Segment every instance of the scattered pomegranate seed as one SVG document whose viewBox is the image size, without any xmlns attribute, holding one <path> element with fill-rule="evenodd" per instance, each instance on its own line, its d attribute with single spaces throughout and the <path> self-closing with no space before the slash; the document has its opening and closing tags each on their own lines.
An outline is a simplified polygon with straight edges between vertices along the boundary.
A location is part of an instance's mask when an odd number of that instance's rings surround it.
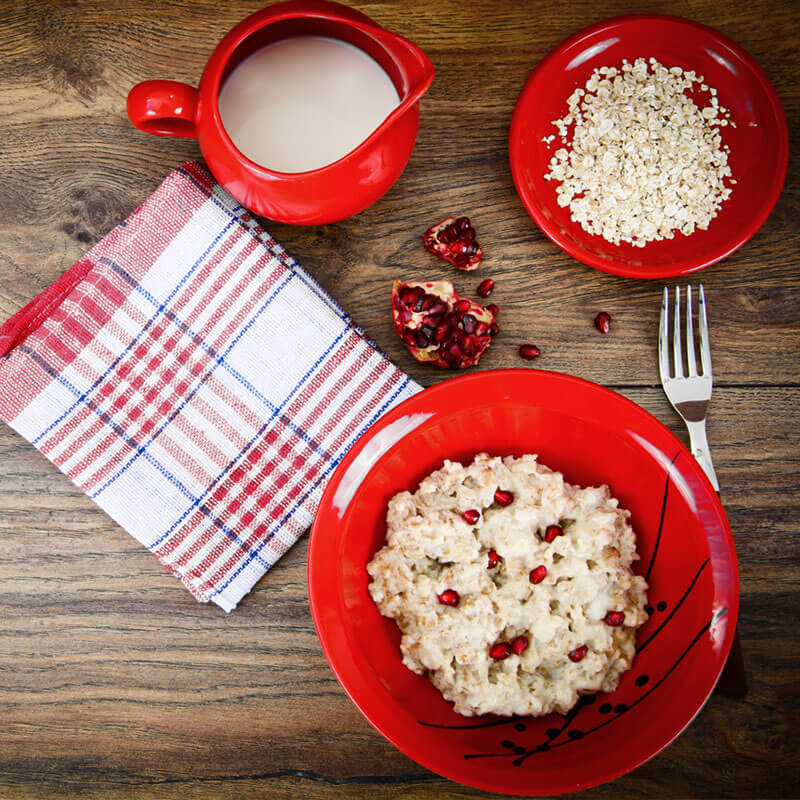
<svg viewBox="0 0 800 800">
<path fill-rule="evenodd" d="M 488 568 L 491 569 L 497 566 L 499 562 L 499 556 L 496 551 L 493 547 L 488 553 Z"/>
<path fill-rule="evenodd" d="M 547 569 L 545 565 L 540 565 L 530 571 L 529 575 L 529 579 L 532 584 L 537 584 L 542 582 L 547 575 Z"/>
<path fill-rule="evenodd" d="M 510 491 L 502 490 L 498 488 L 494 494 L 494 498 L 495 502 L 499 505 L 504 507 L 508 506 L 512 503 L 514 499 L 514 495 Z"/>
<path fill-rule="evenodd" d="M 481 297 L 488 297 L 492 292 L 495 286 L 495 282 L 490 278 L 486 278 L 481 282 L 477 288 L 477 294 Z"/>
<path fill-rule="evenodd" d="M 519 346 L 519 356 L 526 360 L 533 360 L 540 356 L 540 349 L 535 345 L 527 344 Z"/>
<path fill-rule="evenodd" d="M 607 312 L 603 311 L 597 314 L 594 321 L 595 326 L 600 333 L 605 334 L 609 333 L 610 329 L 611 317 Z"/>
<path fill-rule="evenodd" d="M 513 652 L 518 655 L 522 654 L 528 647 L 529 643 L 528 639 L 524 635 L 520 635 L 515 638 L 511 643 L 511 647 Z"/>
<path fill-rule="evenodd" d="M 468 524 L 473 525 L 480 519 L 480 512 L 475 509 L 469 509 L 462 513 L 463 518 Z"/>
<path fill-rule="evenodd" d="M 457 606 L 461 597 L 459 595 L 455 590 L 447 589 L 438 595 L 438 599 L 441 604 L 451 606 Z"/>
<path fill-rule="evenodd" d="M 563 530 L 560 525 L 553 524 L 546 527 L 544 539 L 547 543 L 551 543 L 559 536 L 563 535 Z"/>
<path fill-rule="evenodd" d="M 490 648 L 489 653 L 490 657 L 495 660 L 503 660 L 512 654 L 512 647 L 506 642 L 497 642 Z"/>
<path fill-rule="evenodd" d="M 604 618 L 604 622 L 608 625 L 614 627 L 620 626 L 624 621 L 625 617 L 625 613 L 620 611 L 615 611 L 611 610 L 607 612 Z"/>
<path fill-rule="evenodd" d="M 582 645 L 568 653 L 568 657 L 572 662 L 577 663 L 583 660 L 586 655 L 588 651 L 588 647 L 586 645 Z"/>
</svg>

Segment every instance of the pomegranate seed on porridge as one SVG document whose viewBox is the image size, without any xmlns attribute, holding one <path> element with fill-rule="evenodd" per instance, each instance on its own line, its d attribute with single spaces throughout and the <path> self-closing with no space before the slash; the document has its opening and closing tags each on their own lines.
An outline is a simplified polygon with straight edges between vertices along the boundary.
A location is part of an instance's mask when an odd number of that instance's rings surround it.
<svg viewBox="0 0 800 800">
<path fill-rule="evenodd" d="M 568 653 L 568 657 L 572 662 L 577 663 L 583 660 L 586 655 L 588 651 L 588 647 L 586 645 L 582 645 Z"/>
<path fill-rule="evenodd" d="M 509 643 L 500 641 L 494 644 L 489 651 L 489 656 L 495 660 L 502 660 L 511 655 L 512 651 L 511 645 Z"/>
<path fill-rule="evenodd" d="M 541 583 L 547 575 L 547 569 L 545 565 L 540 565 L 530 571 L 529 575 L 529 579 L 530 583 L 535 584 Z"/>
<path fill-rule="evenodd" d="M 548 543 L 552 543 L 557 537 L 564 535 L 564 532 L 560 525 L 552 524 L 547 526 L 544 537 L 544 541 Z"/>
<path fill-rule="evenodd" d="M 471 525 L 476 523 L 480 518 L 480 512 L 475 509 L 469 509 L 463 512 L 462 516 L 467 523 Z"/>
<path fill-rule="evenodd" d="M 620 611 L 615 611 L 611 610 L 607 612 L 604 618 L 604 622 L 608 625 L 614 627 L 620 626 L 624 621 L 625 617 L 625 613 Z"/>
<path fill-rule="evenodd" d="M 498 488 L 494 494 L 494 499 L 497 504 L 504 507 L 510 505 L 514 499 L 514 495 L 509 491 L 502 490 Z"/>
<path fill-rule="evenodd" d="M 441 604 L 451 606 L 457 606 L 460 599 L 459 594 L 455 590 L 447 589 L 438 595 L 438 599 Z"/>
</svg>

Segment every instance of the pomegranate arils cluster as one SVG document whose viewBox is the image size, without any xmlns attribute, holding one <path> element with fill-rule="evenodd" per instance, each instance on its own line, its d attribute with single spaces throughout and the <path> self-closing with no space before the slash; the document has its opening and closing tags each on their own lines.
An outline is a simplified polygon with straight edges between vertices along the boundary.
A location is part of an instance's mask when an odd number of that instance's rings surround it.
<svg viewBox="0 0 800 800">
<path fill-rule="evenodd" d="M 490 657 L 495 660 L 503 660 L 513 654 L 520 655 L 529 647 L 529 641 L 526 636 L 521 635 L 514 638 L 511 642 L 499 641 L 492 645 L 489 651 Z"/>
<path fill-rule="evenodd" d="M 478 364 L 481 356 L 491 344 L 495 314 L 477 303 L 465 298 L 460 298 L 450 281 L 426 282 L 409 282 L 395 281 L 392 297 L 392 310 L 396 331 L 414 357 L 421 362 L 430 362 L 441 368 L 463 368 Z"/>
<path fill-rule="evenodd" d="M 427 249 L 462 270 L 469 271 L 476 269 L 481 264 L 482 252 L 476 240 L 476 233 L 468 218 L 463 216 L 456 219 L 449 217 L 428 229 L 423 236 L 423 243 Z"/>
</svg>

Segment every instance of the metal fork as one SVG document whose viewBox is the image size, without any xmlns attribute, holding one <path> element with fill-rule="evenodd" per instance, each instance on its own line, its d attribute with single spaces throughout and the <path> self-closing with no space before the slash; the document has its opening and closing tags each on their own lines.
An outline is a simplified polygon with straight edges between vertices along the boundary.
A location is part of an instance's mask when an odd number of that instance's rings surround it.
<svg viewBox="0 0 800 800">
<path fill-rule="evenodd" d="M 662 386 L 669 401 L 686 424 L 689 434 L 691 451 L 705 472 L 715 490 L 720 490 L 712 462 L 706 434 L 705 422 L 712 391 L 712 371 L 705 298 L 703 286 L 699 286 L 698 326 L 700 343 L 701 373 L 697 371 L 693 328 L 692 291 L 691 285 L 686 287 L 685 351 L 688 375 L 683 373 L 683 342 L 681 334 L 681 288 L 675 287 L 674 323 L 672 352 L 673 374 L 670 374 L 669 311 L 669 291 L 665 286 L 661 310 L 659 338 L 659 368 Z"/>
<path fill-rule="evenodd" d="M 670 375 L 669 292 L 665 286 L 661 310 L 659 337 L 659 369 L 664 392 L 679 415 L 683 418 L 689 433 L 691 451 L 705 472 L 715 490 L 719 493 L 719 486 L 712 463 L 705 430 L 705 421 L 712 392 L 712 370 L 704 289 L 700 284 L 699 295 L 698 325 L 702 373 L 698 374 L 695 353 L 691 286 L 686 287 L 685 347 L 688 376 L 683 371 L 680 301 L 681 288 L 676 286 L 672 354 L 675 374 Z M 742 698 L 747 695 L 748 688 L 739 636 L 737 629 L 728 659 L 715 690 L 726 697 Z"/>
</svg>

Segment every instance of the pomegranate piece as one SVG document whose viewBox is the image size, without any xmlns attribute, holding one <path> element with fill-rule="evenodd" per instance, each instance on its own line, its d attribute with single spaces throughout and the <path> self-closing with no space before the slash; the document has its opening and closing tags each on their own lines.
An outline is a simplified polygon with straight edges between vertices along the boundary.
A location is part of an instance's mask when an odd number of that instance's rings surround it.
<svg viewBox="0 0 800 800">
<path fill-rule="evenodd" d="M 563 530 L 560 525 L 553 524 L 546 527 L 544 539 L 547 543 L 551 543 L 559 536 L 564 534 Z"/>
<path fill-rule="evenodd" d="M 477 288 L 476 293 L 481 297 L 487 297 L 494 291 L 495 283 L 491 278 L 487 278 L 481 282 Z"/>
<path fill-rule="evenodd" d="M 495 660 L 502 660 L 510 656 L 512 652 L 512 648 L 510 644 L 506 642 L 497 642 L 491 646 L 489 653 L 490 657 Z"/>
<path fill-rule="evenodd" d="M 508 506 L 512 503 L 514 499 L 514 495 L 510 491 L 502 490 L 498 488 L 494 494 L 494 499 L 497 504 L 504 507 Z"/>
<path fill-rule="evenodd" d="M 462 270 L 469 271 L 476 269 L 480 264 L 482 256 L 482 251 L 476 240 L 476 233 L 468 218 L 463 216 L 456 219 L 448 217 L 427 230 L 423 236 L 423 243 L 427 249 Z"/>
<path fill-rule="evenodd" d="M 455 590 L 447 589 L 438 595 L 438 599 L 441 604 L 455 607 L 458 605 L 460 598 L 459 594 Z"/>
<path fill-rule="evenodd" d="M 539 357 L 540 353 L 540 349 L 535 345 L 530 344 L 520 345 L 518 353 L 520 357 L 526 360 L 533 360 Z"/>
<path fill-rule="evenodd" d="M 604 618 L 604 622 L 608 625 L 614 627 L 620 626 L 624 621 L 625 617 L 625 613 L 620 611 L 615 611 L 611 610 L 607 612 Z"/>
<path fill-rule="evenodd" d="M 588 647 L 586 645 L 582 645 L 568 653 L 568 657 L 572 662 L 577 663 L 583 660 L 586 655 L 588 651 Z"/>
<path fill-rule="evenodd" d="M 596 315 L 594 322 L 595 326 L 600 333 L 605 334 L 609 333 L 610 329 L 611 317 L 607 312 L 601 311 Z"/>
<path fill-rule="evenodd" d="M 480 519 L 480 512 L 475 509 L 469 509 L 464 511 L 462 515 L 463 518 L 468 524 L 473 525 Z"/>
<path fill-rule="evenodd" d="M 540 565 L 530 571 L 529 575 L 529 579 L 530 583 L 535 584 L 542 582 L 547 575 L 547 569 L 545 565 Z"/>
<path fill-rule="evenodd" d="M 488 570 L 496 567 L 499 562 L 499 556 L 496 551 L 493 547 L 488 553 Z"/>
<path fill-rule="evenodd" d="M 511 643 L 511 648 L 514 654 L 520 655 L 528 648 L 529 644 L 528 638 L 523 635 L 519 635 Z"/>
<path fill-rule="evenodd" d="M 411 282 L 395 281 L 391 300 L 393 319 L 397 333 L 417 361 L 431 363 L 441 368 L 464 368 L 478 364 L 481 356 L 491 344 L 492 330 L 496 315 L 476 302 L 458 296 L 450 281 L 425 282 Z"/>
</svg>

